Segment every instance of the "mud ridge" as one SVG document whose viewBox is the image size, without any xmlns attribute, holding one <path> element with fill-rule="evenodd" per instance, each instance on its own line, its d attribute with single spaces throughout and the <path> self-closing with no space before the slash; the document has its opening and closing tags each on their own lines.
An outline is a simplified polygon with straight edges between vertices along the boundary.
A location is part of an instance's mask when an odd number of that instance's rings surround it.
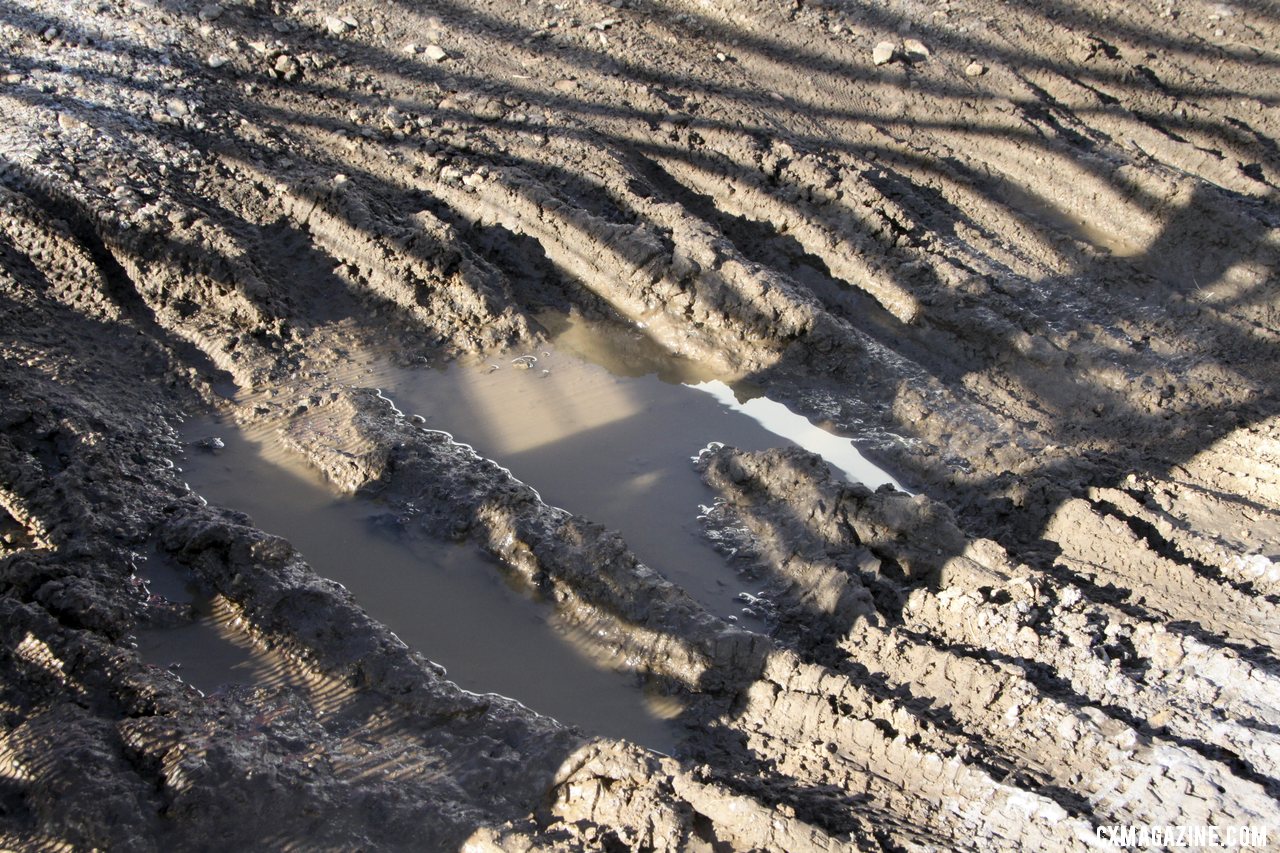
<svg viewBox="0 0 1280 853">
<path fill-rule="evenodd" d="M 806 3 L 671 0 L 300 4 L 270 0 L 20 0 L 0 16 L 0 411 L 0 846 L 22 849 L 196 849 L 204 846 L 544 850 L 1073 849 L 1097 845 L 1099 825 L 1280 826 L 1280 544 L 1277 269 L 1280 263 L 1276 16 L 1257 4 Z M 723 380 L 741 403 L 758 394 L 851 439 L 913 493 L 847 483 L 802 448 L 687 447 L 689 485 L 710 496 L 686 518 L 722 555 L 720 584 L 742 613 L 716 611 L 681 570 L 591 517 L 543 501 L 557 483 L 517 480 L 518 460 L 477 454 L 478 437 L 433 428 L 448 411 L 400 412 L 380 381 L 391 370 L 520 370 L 536 383 L 565 322 L 638 341 L 664 364 Z M 502 695 L 470 693 L 314 566 L 318 557 L 188 486 L 183 422 L 212 415 L 253 434 L 270 453 L 321 474 L 335 499 L 374 503 L 406 547 L 448 541 L 486 552 L 481 574 L 537 608 L 550 633 L 668 716 L 678 741 L 671 756 L 584 732 Z M 154 632 L 200 627 L 254 659 L 253 678 L 203 690 L 146 654 Z M 163 561 L 202 604 L 165 596 L 146 578 L 147 560 Z M 647 425 L 640 396 L 606 414 Z M 642 470 L 623 487 L 666 500 Z"/>
</svg>

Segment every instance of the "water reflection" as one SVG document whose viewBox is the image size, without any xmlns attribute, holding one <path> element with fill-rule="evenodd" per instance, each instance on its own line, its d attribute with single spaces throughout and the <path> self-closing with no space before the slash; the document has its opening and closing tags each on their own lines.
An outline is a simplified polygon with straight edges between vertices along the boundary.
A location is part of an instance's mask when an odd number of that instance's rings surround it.
<svg viewBox="0 0 1280 853">
<path fill-rule="evenodd" d="M 674 729 L 647 710 L 641 686 L 633 675 L 598 670 L 565 638 L 558 635 L 549 623 L 549 609 L 505 583 L 503 574 L 487 556 L 472 546 L 399 539 L 382 506 L 369 500 L 335 497 L 316 473 L 295 463 L 284 466 L 272 462 L 293 454 L 262 449 L 273 444 L 263 436 L 251 437 L 225 422 L 206 420 L 187 424 L 183 434 L 191 442 L 216 434 L 226 446 L 215 454 L 193 449 L 183 467 L 190 486 L 211 502 L 247 513 L 260 528 L 289 539 L 317 573 L 344 584 L 371 616 L 391 628 L 406 644 L 448 669 L 450 678 L 468 691 L 508 695 L 535 710 L 595 733 L 625 738 L 667 753 L 673 749 Z M 184 664 L 218 652 L 207 642 L 184 653 Z"/>
<path fill-rule="evenodd" d="M 537 489 L 544 501 L 618 530 L 641 560 L 676 583 L 715 614 L 763 631 L 768 626 L 742 604 L 738 594 L 754 589 L 748 565 L 739 572 L 704 535 L 697 515 L 717 497 L 701 481 L 690 460 L 712 441 L 750 450 L 797 445 L 820 453 L 840 471 L 873 487 L 898 481 L 862 457 L 849 439 L 828 433 L 766 397 L 740 395 L 697 363 L 672 356 L 636 329 L 616 325 L 587 323 L 556 314 L 538 318 L 552 333 L 552 344 L 542 351 L 510 354 L 437 370 L 403 369 L 380 364 L 361 380 L 377 384 L 402 412 L 423 417 L 429 427 L 447 432 L 510 470 L 514 476 Z"/>
</svg>

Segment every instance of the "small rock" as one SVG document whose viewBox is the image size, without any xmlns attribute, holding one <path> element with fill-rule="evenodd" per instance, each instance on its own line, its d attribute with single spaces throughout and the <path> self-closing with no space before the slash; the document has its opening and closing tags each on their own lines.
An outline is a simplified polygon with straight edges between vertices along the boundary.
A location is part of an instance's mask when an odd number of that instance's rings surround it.
<svg viewBox="0 0 1280 853">
<path fill-rule="evenodd" d="M 986 66 L 979 62 L 975 61 L 968 64 L 965 69 L 965 75 L 971 78 L 981 76 L 986 73 L 987 69 Z"/>
<path fill-rule="evenodd" d="M 907 59 L 911 61 L 922 61 L 930 58 L 930 51 L 922 42 L 916 39 L 908 39 L 903 42 L 903 49 Z"/>
<path fill-rule="evenodd" d="M 336 35 L 341 35 L 355 28 L 355 23 L 349 18 L 344 19 L 334 16 L 326 16 L 324 20 L 325 26 L 329 33 Z"/>
<path fill-rule="evenodd" d="M 873 50 L 872 58 L 873 62 L 876 66 L 884 65 L 892 61 L 897 56 L 897 48 L 893 43 L 886 41 L 882 41 L 877 44 Z"/>
<path fill-rule="evenodd" d="M 222 6 L 216 3 L 203 6 L 198 12 L 198 16 L 201 21 L 209 22 L 217 19 L 223 14 L 224 10 Z"/>
<path fill-rule="evenodd" d="M 501 103 L 493 99 L 486 98 L 478 102 L 472 111 L 474 116 L 480 119 L 488 121 L 496 121 L 504 117 L 505 113 L 505 109 Z"/>
<path fill-rule="evenodd" d="M 196 446 L 200 449 L 212 453 L 217 453 L 225 448 L 225 442 L 219 437 L 215 436 L 211 436 L 200 439 L 196 442 Z"/>
<path fill-rule="evenodd" d="M 448 53 L 437 44 L 431 44 L 426 47 L 423 54 L 430 60 L 438 62 L 442 61 L 448 58 Z"/>
<path fill-rule="evenodd" d="M 211 54 L 206 61 L 207 65 L 212 69 L 217 69 L 222 67 L 230 61 L 229 57 L 221 54 Z"/>
<path fill-rule="evenodd" d="M 293 57 L 287 54 L 283 54 L 276 59 L 272 69 L 276 75 L 290 82 L 296 80 L 301 74 L 301 64 Z"/>
</svg>

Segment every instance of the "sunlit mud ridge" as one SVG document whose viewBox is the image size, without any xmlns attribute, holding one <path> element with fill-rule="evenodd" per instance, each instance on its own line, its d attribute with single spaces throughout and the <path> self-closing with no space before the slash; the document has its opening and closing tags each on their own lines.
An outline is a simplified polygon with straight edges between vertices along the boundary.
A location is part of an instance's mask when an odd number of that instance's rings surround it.
<svg viewBox="0 0 1280 853">
<path fill-rule="evenodd" d="M 260 0 L 16 0 L 0 8 L 0 582 L 0 847 L 27 850 L 244 848 L 598 850 L 1070 849 L 1106 846 L 1098 830 L 1117 825 L 1260 827 L 1280 838 L 1280 213 L 1276 207 L 1280 16 L 1264 4 L 653 0 L 291 2 Z M 564 681 L 583 671 L 636 713 L 595 721 L 605 702 L 551 715 L 537 697 L 452 664 L 415 621 L 451 618 L 520 639 Z M 213 466 L 308 479 L 328 518 L 358 530 L 343 549 L 278 527 L 288 521 L 206 486 Z M 842 463 L 737 419 L 756 399 L 857 442 L 858 458 L 906 489 L 863 487 Z M 458 588 L 444 552 L 465 555 L 467 600 L 423 600 Z"/>
</svg>

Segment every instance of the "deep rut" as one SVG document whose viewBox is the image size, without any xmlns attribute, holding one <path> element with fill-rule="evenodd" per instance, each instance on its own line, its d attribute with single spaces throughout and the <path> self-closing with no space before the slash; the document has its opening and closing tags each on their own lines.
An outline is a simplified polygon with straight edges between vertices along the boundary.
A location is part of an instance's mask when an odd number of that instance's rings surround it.
<svg viewBox="0 0 1280 853">
<path fill-rule="evenodd" d="M 1268 826 L 1280 832 L 1280 620 L 1280 443 L 1277 431 L 1276 17 L 1259 4 L 862 2 L 351 2 L 325 9 L 279 0 L 144 3 L 23 0 L 0 11 L 0 286 L 0 828 L 5 846 L 159 849 L 204 843 L 484 849 L 1087 848 L 1107 824 Z M 511 359 L 552 346 L 551 313 L 636 335 L 673 364 L 739 383 L 857 437 L 914 495 L 841 483 L 804 451 L 706 448 L 697 469 L 718 498 L 700 512 L 706 534 L 743 579 L 750 618 L 733 624 L 670 581 L 679 567 L 643 563 L 620 534 L 549 504 L 502 465 L 397 411 L 364 371 L 383 358 L 408 371 L 455 360 L 516 370 Z M 378 501 L 407 538 L 465 540 L 497 559 L 483 566 L 546 604 L 550 623 L 597 666 L 638 680 L 674 715 L 681 739 L 672 757 L 582 733 L 503 698 L 464 692 L 288 543 L 184 486 L 176 424 L 211 409 L 269 436 L 343 493 Z M 223 630 L 273 663 L 278 679 L 203 695 L 138 655 L 129 636 L 191 617 L 134 574 L 140 552 L 173 560 L 217 607 Z M 878 41 L 896 47 L 891 62 L 871 62 Z"/>
</svg>

